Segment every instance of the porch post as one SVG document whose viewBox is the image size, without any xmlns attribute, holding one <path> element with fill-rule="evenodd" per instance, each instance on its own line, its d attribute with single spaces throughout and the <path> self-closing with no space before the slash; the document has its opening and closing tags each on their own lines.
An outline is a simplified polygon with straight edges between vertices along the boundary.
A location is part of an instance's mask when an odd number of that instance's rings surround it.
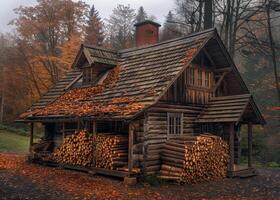
<svg viewBox="0 0 280 200">
<path fill-rule="evenodd" d="M 230 124 L 229 137 L 229 153 L 230 157 L 228 170 L 232 172 L 234 169 L 234 124 Z"/>
<path fill-rule="evenodd" d="M 248 167 L 252 167 L 252 124 L 250 121 L 248 124 Z"/>
<path fill-rule="evenodd" d="M 93 136 L 96 136 L 97 135 L 97 131 L 96 122 L 94 119 L 92 122 L 92 127 L 93 125 L 92 129 L 93 127 L 92 133 L 93 131 Z"/>
<path fill-rule="evenodd" d="M 62 122 L 62 142 L 64 142 L 65 134 L 65 122 Z"/>
<path fill-rule="evenodd" d="M 32 147 L 33 143 L 34 129 L 34 123 L 31 123 L 30 126 L 30 137 L 29 148 L 29 152 L 31 152 Z"/>
<path fill-rule="evenodd" d="M 132 123 L 129 124 L 128 144 L 128 172 L 131 173 L 133 168 L 133 148 L 134 132 L 134 128 Z"/>
<path fill-rule="evenodd" d="M 92 129 L 93 137 L 95 137 L 97 136 L 97 131 L 96 120 L 93 120 L 92 123 L 92 127 L 93 131 Z M 94 159 L 92 161 L 93 167 L 96 167 L 96 157 L 94 156 L 91 157 Z M 95 148 L 92 148 L 92 154 L 94 155 L 95 153 Z M 91 141 L 93 141 L 93 146 L 96 138 L 93 138 L 95 139 Z"/>
</svg>

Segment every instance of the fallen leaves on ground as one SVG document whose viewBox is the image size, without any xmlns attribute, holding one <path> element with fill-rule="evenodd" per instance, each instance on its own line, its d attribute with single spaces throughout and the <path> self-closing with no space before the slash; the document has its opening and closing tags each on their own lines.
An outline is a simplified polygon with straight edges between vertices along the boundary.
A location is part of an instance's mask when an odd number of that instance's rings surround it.
<svg viewBox="0 0 280 200">
<path fill-rule="evenodd" d="M 261 175 L 247 179 L 228 179 L 207 183 L 191 185 L 180 185 L 169 183 L 164 183 L 156 187 L 147 185 L 139 184 L 133 187 L 126 187 L 121 180 L 99 176 L 90 176 L 89 174 L 46 167 L 27 163 L 25 156 L 12 154 L 0 154 L 0 184 L 10 188 L 10 192 L 0 187 L 1 198 L 11 199 L 12 196 L 21 194 L 15 194 L 15 191 L 21 191 L 26 187 L 26 194 L 37 192 L 42 196 L 43 195 L 56 199 L 62 195 L 71 196 L 66 200 L 77 199 L 146 199 L 150 200 L 159 199 L 167 200 L 172 199 L 201 199 L 222 200 L 226 199 L 230 200 L 249 199 L 255 200 L 268 199 L 280 199 L 280 170 L 265 169 L 260 171 Z M 9 182 L 4 182 L 3 176 L 10 176 Z M 30 190 L 35 185 L 41 189 L 34 189 Z M 25 184 L 20 180 L 25 180 Z"/>
</svg>

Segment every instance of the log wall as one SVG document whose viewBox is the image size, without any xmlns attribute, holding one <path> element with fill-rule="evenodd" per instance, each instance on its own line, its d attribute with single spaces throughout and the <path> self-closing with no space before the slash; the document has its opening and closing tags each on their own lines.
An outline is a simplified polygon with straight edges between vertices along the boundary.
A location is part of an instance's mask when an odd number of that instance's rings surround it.
<svg viewBox="0 0 280 200">
<path fill-rule="evenodd" d="M 144 136 L 143 153 L 143 157 L 142 168 L 145 174 L 148 175 L 154 174 L 160 170 L 161 163 L 160 162 L 160 153 L 165 142 L 169 138 L 180 138 L 186 136 L 193 135 L 194 130 L 193 129 L 194 124 L 193 123 L 197 116 L 201 110 L 201 107 L 195 107 L 178 105 L 166 104 L 161 104 L 159 103 L 152 107 L 145 113 L 144 124 Z M 167 117 L 168 113 L 183 113 L 183 134 L 179 135 L 168 135 L 168 121 Z"/>
<path fill-rule="evenodd" d="M 138 168 L 143 169 L 143 155 L 144 133 L 144 120 L 145 119 L 141 118 L 137 120 L 136 120 L 133 122 L 134 126 L 134 131 L 133 148 L 133 166 L 134 168 Z"/>
</svg>

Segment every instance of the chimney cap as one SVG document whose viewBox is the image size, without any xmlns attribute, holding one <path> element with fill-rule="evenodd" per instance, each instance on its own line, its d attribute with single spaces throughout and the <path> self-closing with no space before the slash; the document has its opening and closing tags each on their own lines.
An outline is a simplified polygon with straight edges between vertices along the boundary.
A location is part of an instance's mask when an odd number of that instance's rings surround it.
<svg viewBox="0 0 280 200">
<path fill-rule="evenodd" d="M 139 22 L 133 25 L 136 27 L 147 24 L 151 24 L 157 26 L 158 27 L 162 26 L 160 24 L 150 20 L 144 20 L 146 21 Z"/>
</svg>

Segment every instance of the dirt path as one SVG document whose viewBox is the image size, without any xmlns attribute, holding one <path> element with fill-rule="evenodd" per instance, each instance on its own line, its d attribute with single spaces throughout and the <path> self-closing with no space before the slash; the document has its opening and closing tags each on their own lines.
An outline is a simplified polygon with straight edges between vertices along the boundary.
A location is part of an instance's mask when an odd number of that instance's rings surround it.
<svg viewBox="0 0 280 200">
<path fill-rule="evenodd" d="M 255 199 L 280 199 L 280 170 L 266 169 L 259 169 L 260 175 L 252 178 L 244 179 L 226 179 L 214 182 L 201 184 L 189 185 L 181 185 L 164 183 L 156 187 L 140 184 L 134 187 L 126 187 L 122 181 L 110 178 L 99 176 L 90 176 L 84 173 L 63 170 L 45 167 L 26 163 L 24 156 L 11 154 L 0 154 L 0 199 L 41 199 L 39 200 L 50 199 L 68 200 L 77 199 L 145 199 L 149 200 L 156 199 L 164 199 L 168 200 L 179 199 Z"/>
</svg>

